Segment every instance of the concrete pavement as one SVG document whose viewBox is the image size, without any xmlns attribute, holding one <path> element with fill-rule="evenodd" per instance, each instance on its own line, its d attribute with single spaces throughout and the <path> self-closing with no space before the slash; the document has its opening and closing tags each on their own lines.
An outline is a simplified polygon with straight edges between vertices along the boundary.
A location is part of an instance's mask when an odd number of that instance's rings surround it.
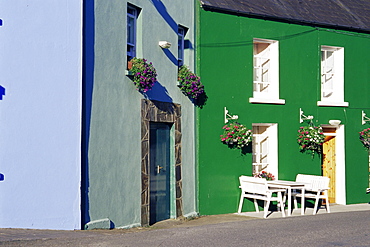
<svg viewBox="0 0 370 247">
<path fill-rule="evenodd" d="M 162 229 L 172 229 L 173 232 L 178 228 L 183 228 L 190 229 L 194 227 L 209 225 L 215 225 L 224 223 L 237 222 L 260 219 L 263 219 L 263 212 L 258 213 L 254 212 L 247 212 L 239 214 L 231 214 L 219 215 L 203 216 L 193 219 L 180 219 L 174 220 L 172 219 L 159 222 L 149 227 L 142 227 L 130 229 L 96 230 L 82 231 L 83 230 L 70 231 L 48 230 L 14 229 L 0 229 L 0 246 L 119 246 L 119 241 L 130 233 L 137 233 Z M 353 205 L 331 205 L 331 213 L 366 211 L 370 211 L 370 204 L 357 204 Z M 300 210 L 293 210 L 291 218 L 312 216 L 312 208 L 307 208 L 304 216 L 300 216 Z M 281 218 L 281 212 L 272 212 L 265 221 Z M 326 214 L 325 208 L 320 208 L 317 215 Z M 117 244 L 111 245 L 113 243 Z"/>
</svg>

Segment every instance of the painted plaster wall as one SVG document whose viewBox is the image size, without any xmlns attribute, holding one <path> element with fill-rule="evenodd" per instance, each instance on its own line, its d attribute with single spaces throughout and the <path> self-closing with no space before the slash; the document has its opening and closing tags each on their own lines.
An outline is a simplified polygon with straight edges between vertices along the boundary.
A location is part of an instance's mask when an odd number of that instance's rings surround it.
<svg viewBox="0 0 370 247">
<path fill-rule="evenodd" d="M 294 180 L 297 173 L 321 175 L 321 159 L 300 153 L 296 140 L 299 124 L 299 107 L 308 115 L 313 115 L 315 124 L 328 124 L 329 119 L 340 119 L 344 125 L 345 143 L 345 200 L 347 204 L 368 202 L 369 196 L 365 194 L 365 189 L 368 185 L 368 156 L 358 138 L 358 132 L 365 128 L 361 124 L 361 110 L 368 110 L 370 106 L 369 96 L 369 73 L 370 57 L 363 54 L 369 54 L 369 35 L 365 35 L 310 27 L 210 12 L 199 9 L 197 41 L 197 58 L 199 62 L 197 69 L 207 89 L 208 98 L 207 105 L 198 111 L 199 145 L 199 212 L 204 215 L 236 212 L 240 194 L 238 176 L 243 175 L 252 175 L 252 154 L 241 155 L 240 150 L 232 150 L 220 142 L 219 136 L 222 132 L 224 108 L 239 116 L 238 121 L 251 128 L 253 123 L 278 123 L 278 151 L 279 179 Z M 252 104 L 248 100 L 253 96 L 253 59 L 253 38 L 279 40 L 280 86 L 280 98 L 286 100 L 286 105 Z M 349 107 L 318 107 L 316 102 L 320 100 L 320 45 L 342 46 L 345 50 L 345 101 L 349 102 Z M 254 210 L 252 204 L 247 204 L 243 210 Z"/>
<path fill-rule="evenodd" d="M 69 0 L 29 1 L 16 0 L 12 1 L 0 0 L 0 18 L 4 21 L 0 29 L 0 85 L 5 88 L 5 95 L 0 102 L 0 173 L 4 174 L 5 180 L 0 183 L 0 228 L 73 229 L 80 229 L 81 216 L 80 211 L 81 152 L 82 44 L 82 1 Z"/>
<path fill-rule="evenodd" d="M 85 146 L 88 158 L 84 163 L 86 181 L 84 201 L 84 224 L 89 223 L 110 220 L 110 227 L 130 227 L 140 225 L 141 215 L 141 99 L 145 98 L 161 101 L 181 104 L 182 116 L 183 199 L 184 209 L 184 214 L 193 214 L 196 210 L 194 126 L 194 105 L 179 90 L 176 85 L 177 77 L 177 25 L 182 24 L 190 29 L 186 37 L 194 45 L 193 1 L 162 1 L 134 0 L 129 2 L 142 9 L 138 21 L 138 44 L 137 57 L 142 57 L 153 63 L 158 75 L 158 80 L 153 89 L 145 95 L 138 92 L 129 78 L 125 76 L 126 64 L 126 17 L 127 1 L 115 0 L 111 1 L 95 0 L 93 4 L 85 4 L 85 13 L 89 13 L 85 19 L 86 27 L 85 31 L 91 39 L 84 44 L 88 50 L 86 64 L 85 77 L 90 79 L 85 82 L 86 90 L 86 132 Z M 194 49 L 187 49 L 185 63 L 193 69 Z M 163 50 L 157 45 L 160 40 L 168 41 L 173 44 L 169 50 Z"/>
</svg>

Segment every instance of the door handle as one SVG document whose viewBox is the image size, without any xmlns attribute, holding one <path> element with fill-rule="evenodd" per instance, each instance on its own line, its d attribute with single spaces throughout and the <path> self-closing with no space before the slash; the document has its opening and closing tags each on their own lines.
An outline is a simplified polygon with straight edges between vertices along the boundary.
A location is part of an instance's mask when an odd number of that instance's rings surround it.
<svg viewBox="0 0 370 247">
<path fill-rule="evenodd" d="M 157 174 L 161 173 L 160 172 L 160 170 L 164 167 L 162 167 L 158 165 L 157 168 Z"/>
</svg>

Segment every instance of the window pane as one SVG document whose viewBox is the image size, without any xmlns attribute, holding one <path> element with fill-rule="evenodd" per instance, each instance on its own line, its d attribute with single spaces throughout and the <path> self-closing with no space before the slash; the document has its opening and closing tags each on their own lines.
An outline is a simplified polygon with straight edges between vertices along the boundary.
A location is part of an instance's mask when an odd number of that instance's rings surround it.
<svg viewBox="0 0 370 247">
<path fill-rule="evenodd" d="M 325 98 L 329 98 L 334 92 L 334 86 L 335 70 L 334 72 L 335 65 L 334 63 L 335 51 L 331 50 L 322 50 L 321 53 L 321 70 L 322 76 L 321 74 L 321 79 L 322 89 L 321 87 L 322 93 L 322 97 Z"/>
<path fill-rule="evenodd" d="M 135 18 L 134 18 L 130 16 L 128 16 L 127 19 L 127 43 L 132 44 L 136 43 L 135 42 Z"/>
<path fill-rule="evenodd" d="M 138 9 L 133 6 L 129 5 L 127 7 L 127 21 L 126 25 L 127 33 L 127 59 L 128 61 L 132 59 L 134 57 L 136 57 L 136 21 L 139 13 Z"/>
<path fill-rule="evenodd" d="M 334 52 L 330 51 L 327 51 L 326 54 L 327 54 L 326 57 L 326 67 L 327 67 L 331 70 L 333 70 L 334 66 Z"/>
<path fill-rule="evenodd" d="M 185 32 L 184 28 L 183 28 L 179 26 L 178 29 L 178 66 L 182 66 L 183 65 L 184 55 L 184 40 Z"/>
</svg>

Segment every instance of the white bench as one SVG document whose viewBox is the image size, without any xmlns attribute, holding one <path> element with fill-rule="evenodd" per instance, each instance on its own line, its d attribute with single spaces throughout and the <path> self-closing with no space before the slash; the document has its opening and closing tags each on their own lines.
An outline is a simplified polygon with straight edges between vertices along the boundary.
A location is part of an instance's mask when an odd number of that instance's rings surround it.
<svg viewBox="0 0 370 247">
<path fill-rule="evenodd" d="M 239 178 L 240 184 L 239 188 L 242 190 L 239 204 L 238 213 L 241 213 L 242 206 L 245 198 L 249 198 L 254 200 L 254 204 L 255 206 L 256 212 L 259 212 L 257 200 L 264 200 L 264 217 L 266 219 L 269 207 L 271 201 L 276 201 L 279 203 L 283 217 L 285 217 L 284 206 L 283 198 L 282 193 L 286 191 L 285 189 L 269 189 L 266 179 L 262 178 L 258 178 L 246 176 L 240 176 Z M 277 193 L 277 197 L 272 196 L 273 193 Z"/>
<path fill-rule="evenodd" d="M 311 199 L 315 199 L 315 202 L 313 214 L 314 215 L 317 213 L 319 200 L 324 198 L 326 202 L 325 205 L 327 212 L 330 213 L 330 210 L 328 197 L 329 183 L 330 179 L 328 177 L 312 175 L 300 174 L 299 173 L 296 177 L 296 182 L 302 182 L 306 184 L 305 187 L 305 192 L 303 196 L 303 193 L 297 192 L 293 193 L 295 209 L 297 209 L 297 197 L 301 197 L 303 201 L 307 198 Z"/>
</svg>

